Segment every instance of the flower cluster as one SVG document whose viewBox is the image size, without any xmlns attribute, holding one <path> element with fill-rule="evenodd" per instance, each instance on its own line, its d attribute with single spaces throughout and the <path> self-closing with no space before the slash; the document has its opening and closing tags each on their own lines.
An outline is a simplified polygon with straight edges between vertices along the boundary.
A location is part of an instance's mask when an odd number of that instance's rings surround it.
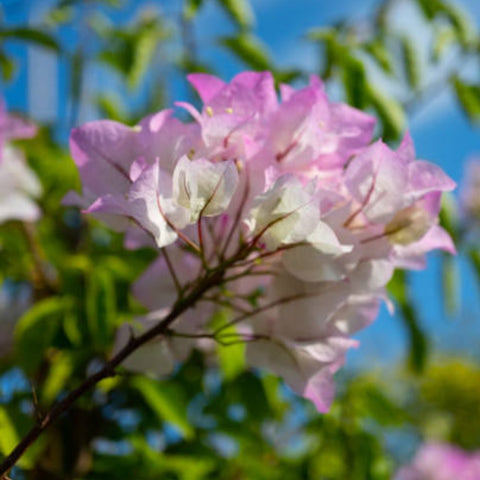
<svg viewBox="0 0 480 480">
<path fill-rule="evenodd" d="M 408 466 L 401 468 L 394 480 L 480 480 L 480 452 L 468 453 L 452 445 L 436 443 L 430 443 L 422 446 L 418 452 L 413 462 Z"/>
<path fill-rule="evenodd" d="M 381 141 L 372 142 L 375 119 L 345 104 L 329 102 L 321 82 L 313 77 L 309 86 L 299 90 L 283 85 L 278 96 L 270 73 L 243 72 L 228 83 L 207 74 L 193 74 L 188 77 L 204 104 L 200 111 L 185 102 L 176 105 L 189 113 L 194 121 L 182 123 L 169 109 L 149 116 L 132 128 L 110 120 L 94 121 L 72 131 L 69 145 L 83 182 L 83 196 L 72 195 L 68 198 L 118 231 L 124 231 L 127 248 L 151 245 L 162 250 L 159 258 L 133 286 L 134 295 L 153 313 L 143 321 L 144 327 L 159 318 L 159 312 L 168 312 L 177 299 L 196 288 L 206 272 L 216 272 L 219 281 L 187 312 L 172 325 L 168 339 L 148 345 L 150 361 L 142 361 L 140 352 L 129 359 L 132 368 L 147 368 L 165 374 L 175 362 L 187 355 L 194 342 L 245 340 L 247 362 L 252 366 L 266 368 L 282 376 L 294 391 L 312 400 L 320 411 L 327 411 L 333 398 L 333 373 L 342 365 L 347 349 L 357 344 L 350 336 L 373 322 L 382 299 L 386 299 L 385 287 L 395 268 L 423 268 L 427 251 L 438 248 L 451 252 L 455 249 L 447 233 L 438 224 L 441 192 L 453 189 L 455 183 L 433 164 L 417 159 L 408 133 L 396 152 Z M 227 309 L 233 314 L 228 322 L 213 329 L 209 320 L 217 309 Z M 127 342 L 128 334 L 120 335 L 119 346 Z"/>
<path fill-rule="evenodd" d="M 13 219 L 32 221 L 38 218 L 40 211 L 31 197 L 38 197 L 41 192 L 41 186 L 36 176 L 26 164 L 21 152 L 10 145 L 7 141 L 22 138 L 30 138 L 36 134 L 36 126 L 16 116 L 7 113 L 3 102 L 0 97 L 0 223 Z"/>
</svg>

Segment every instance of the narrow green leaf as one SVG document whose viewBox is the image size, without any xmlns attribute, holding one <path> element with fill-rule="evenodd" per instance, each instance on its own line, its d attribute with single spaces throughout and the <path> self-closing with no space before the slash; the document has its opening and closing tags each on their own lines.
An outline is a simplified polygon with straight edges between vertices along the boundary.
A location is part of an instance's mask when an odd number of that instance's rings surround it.
<svg viewBox="0 0 480 480">
<path fill-rule="evenodd" d="M 432 49 L 432 60 L 436 62 L 440 60 L 447 49 L 454 43 L 455 39 L 455 34 L 451 26 L 447 25 L 441 25 L 436 27 L 434 31 L 434 41 Z"/>
<path fill-rule="evenodd" d="M 456 3 L 444 2 L 442 10 L 445 15 L 456 32 L 461 45 L 465 47 L 470 46 L 474 42 L 476 37 L 474 27 L 469 15 L 460 7 Z"/>
<path fill-rule="evenodd" d="M 87 314 L 87 320 L 92 341 L 96 345 L 101 348 L 109 345 L 110 343 L 116 318 L 116 295 L 114 282 L 110 274 L 103 268 L 96 268 L 89 274 L 88 279 L 86 304 Z"/>
<path fill-rule="evenodd" d="M 41 395 L 43 403 L 47 405 L 52 403 L 56 399 L 58 395 L 64 388 L 68 380 L 71 376 L 74 368 L 74 363 L 72 357 L 67 353 L 58 352 L 56 356 L 51 363 L 47 378 L 46 378 L 41 391 L 42 395 Z"/>
<path fill-rule="evenodd" d="M 20 439 L 13 423 L 10 419 L 8 414 L 6 410 L 0 405 L 0 452 L 4 455 L 8 455 L 18 443 Z"/>
<path fill-rule="evenodd" d="M 217 342 L 216 347 L 220 368 L 226 381 L 232 380 L 245 370 L 245 343 L 241 341 L 241 337 L 239 335 L 236 327 L 232 325 L 222 331 L 220 339 L 225 345 Z M 227 312 L 223 311 L 218 313 L 212 318 L 211 325 L 213 330 L 228 323 L 229 317 Z"/>
<path fill-rule="evenodd" d="M 401 54 L 404 72 L 409 85 L 413 90 L 417 89 L 420 83 L 421 76 L 419 56 L 416 48 L 410 38 L 406 36 L 402 36 L 400 39 L 401 50 Z"/>
<path fill-rule="evenodd" d="M 453 77 L 452 82 L 458 99 L 465 113 L 472 122 L 476 122 L 480 121 L 480 86 L 465 83 L 458 77 Z"/>
<path fill-rule="evenodd" d="M 335 66 L 341 57 L 342 46 L 337 42 L 337 31 L 332 28 L 319 28 L 311 30 L 307 34 L 307 39 L 318 44 L 323 51 L 321 52 L 322 64 L 320 74 L 321 78 L 325 80 L 329 79 L 332 76 Z"/>
<path fill-rule="evenodd" d="M 248 34 L 244 34 L 234 37 L 224 37 L 220 39 L 220 44 L 227 48 L 231 52 L 235 55 L 247 65 L 255 70 L 261 71 L 264 70 L 271 70 L 271 65 L 269 56 L 264 46 L 260 43 L 256 37 Z"/>
<path fill-rule="evenodd" d="M 127 118 L 127 114 L 124 108 L 121 98 L 116 96 L 113 94 L 104 94 L 97 97 L 95 102 L 100 110 L 100 114 L 101 118 L 108 118 L 120 122 L 129 123 L 125 121 Z"/>
<path fill-rule="evenodd" d="M 428 351 L 428 343 L 427 338 L 419 323 L 416 311 L 411 300 L 408 288 L 408 278 L 404 271 L 397 270 L 394 275 L 388 286 L 390 292 L 398 305 L 403 323 L 408 335 L 409 341 L 409 365 L 412 371 L 416 373 L 422 372 L 426 363 Z"/>
<path fill-rule="evenodd" d="M 242 28 L 249 28 L 253 24 L 254 20 L 254 14 L 249 2 L 249 0 L 218 0 L 220 4 L 224 9 L 237 24 Z"/>
<path fill-rule="evenodd" d="M 381 426 L 400 425 L 405 421 L 405 416 L 398 406 L 380 389 L 376 385 L 371 384 L 363 387 L 362 391 L 356 392 L 358 396 L 357 402 L 361 403 L 361 406 L 364 410 L 364 414 L 376 420 Z"/>
<path fill-rule="evenodd" d="M 14 75 L 16 68 L 14 61 L 10 58 L 2 51 L 0 51 L 0 68 L 2 79 L 6 82 L 11 81 Z"/>
<path fill-rule="evenodd" d="M 366 103 L 366 72 L 363 63 L 358 59 L 350 55 L 348 55 L 343 57 L 342 62 L 343 83 L 345 90 L 347 101 L 349 104 L 358 108 L 364 108 Z"/>
<path fill-rule="evenodd" d="M 193 19 L 203 4 L 204 0 L 186 0 L 184 3 L 183 14 L 185 19 L 188 21 Z"/>
<path fill-rule="evenodd" d="M 140 392 L 148 405 L 161 422 L 165 421 L 176 427 L 185 438 L 189 439 L 194 436 L 194 429 L 190 424 L 187 417 L 187 401 L 184 396 L 183 392 L 177 384 L 157 381 L 144 377 L 137 377 L 132 380 L 132 386 Z"/>
<path fill-rule="evenodd" d="M 65 312 L 71 305 L 70 299 L 59 297 L 51 297 L 37 303 L 27 312 L 22 317 L 16 325 L 15 334 L 16 350 L 18 357 L 18 362 L 29 374 L 34 372 L 39 365 L 46 351 L 52 344 L 53 339 L 61 325 L 61 321 Z"/>
<path fill-rule="evenodd" d="M 442 255 L 442 280 L 443 300 L 446 312 L 452 317 L 458 310 L 459 300 L 460 276 L 457 263 L 453 257 L 445 254 L 446 255 Z"/>
<path fill-rule="evenodd" d="M 312 29 L 307 33 L 307 38 L 311 41 L 321 42 L 328 41 L 334 39 L 336 35 L 336 31 L 332 28 L 327 27 L 318 28 Z"/>
<path fill-rule="evenodd" d="M 438 12 L 439 13 L 442 9 L 442 2 L 438 0 L 417 0 L 418 5 L 428 20 L 432 20 Z"/>
<path fill-rule="evenodd" d="M 127 79 L 127 85 L 133 90 L 139 86 L 145 75 L 154 56 L 158 43 L 158 36 L 156 31 L 150 31 L 140 35 L 140 36 L 135 44 L 134 49 L 133 63 L 132 64 Z"/>
<path fill-rule="evenodd" d="M 471 250 L 469 253 L 469 257 L 475 272 L 478 281 L 478 285 L 480 285 L 480 250 L 478 249 L 476 250 Z"/>
<path fill-rule="evenodd" d="M 439 216 L 440 224 L 449 234 L 452 238 L 456 245 L 459 240 L 459 226 L 457 206 L 455 197 L 450 193 L 443 193 L 441 203 L 441 208 Z"/>
<path fill-rule="evenodd" d="M 363 47 L 370 55 L 380 67 L 384 71 L 389 74 L 393 73 L 393 63 L 390 52 L 388 50 L 385 44 L 385 40 L 378 38 L 364 45 Z"/>
<path fill-rule="evenodd" d="M 370 85 L 367 88 L 368 100 L 376 111 L 382 121 L 383 129 L 383 135 L 386 140 L 398 139 L 402 133 L 406 122 L 404 110 L 400 104 L 394 99 L 384 94 L 377 88 Z"/>
<path fill-rule="evenodd" d="M 55 51 L 60 53 L 61 49 L 60 45 L 53 36 L 43 31 L 36 29 L 25 27 L 18 27 L 16 28 L 7 28 L 0 29 L 0 38 L 23 41 L 34 43 L 38 45 Z"/>
</svg>

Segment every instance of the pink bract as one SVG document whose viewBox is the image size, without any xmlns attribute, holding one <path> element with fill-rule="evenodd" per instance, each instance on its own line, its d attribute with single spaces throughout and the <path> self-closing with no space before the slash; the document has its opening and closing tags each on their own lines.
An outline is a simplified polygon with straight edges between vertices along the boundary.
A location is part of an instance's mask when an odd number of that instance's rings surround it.
<svg viewBox="0 0 480 480">
<path fill-rule="evenodd" d="M 83 197 L 74 200 L 117 230 L 126 232 L 125 241 L 128 248 L 147 246 L 160 248 L 160 257 L 135 284 L 132 292 L 148 310 L 169 311 L 179 292 L 190 289 L 206 269 L 215 269 L 244 252 L 241 260 L 228 266 L 222 283 L 172 326 L 181 335 L 161 346 L 155 357 L 171 365 L 195 344 L 189 336 L 210 336 L 232 335 L 232 328 L 247 345 L 247 363 L 280 374 L 294 391 L 311 400 L 321 412 L 327 411 L 334 397 L 333 375 L 343 364 L 346 350 L 358 344 L 350 336 L 375 320 L 381 301 L 387 299 L 385 287 L 396 268 L 423 268 L 426 254 L 435 248 L 455 252 L 450 237 L 438 224 L 441 192 L 452 190 L 455 184 L 438 166 L 416 158 L 412 140 L 408 133 L 395 151 L 380 140 L 371 144 L 376 119 L 347 105 L 329 101 L 320 79 L 312 77 L 309 85 L 299 90 L 283 85 L 278 96 L 270 72 L 243 72 L 228 83 L 205 73 L 187 76 L 203 103 L 200 109 L 181 101 L 177 106 L 191 115 L 191 122 L 181 122 L 170 109 L 151 115 L 132 128 L 106 119 L 75 128 L 70 137 L 71 151 L 83 181 Z M 233 320 L 223 328 L 212 329 L 208 321 L 213 312 L 226 309 Z"/>
<path fill-rule="evenodd" d="M 469 453 L 453 445 L 438 443 L 428 443 L 422 445 L 411 464 L 400 469 L 394 480 L 480 480 L 480 452 Z"/>
</svg>

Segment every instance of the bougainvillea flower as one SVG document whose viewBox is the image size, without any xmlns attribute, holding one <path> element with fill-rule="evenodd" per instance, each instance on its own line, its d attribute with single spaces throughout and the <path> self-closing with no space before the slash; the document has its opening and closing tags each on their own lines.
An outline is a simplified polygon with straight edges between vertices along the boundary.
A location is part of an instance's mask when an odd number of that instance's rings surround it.
<svg viewBox="0 0 480 480">
<path fill-rule="evenodd" d="M 0 166 L 0 223 L 9 220 L 14 219 L 26 221 L 32 221 L 37 220 L 40 214 L 40 210 L 34 199 L 40 195 L 42 190 L 40 182 L 34 172 L 28 167 L 22 154 L 19 150 L 7 145 L 3 149 L 3 157 Z"/>
<path fill-rule="evenodd" d="M 422 446 L 411 464 L 405 467 L 401 468 L 395 477 L 396 480 L 480 480 L 480 453 L 476 452 L 472 453 L 467 452 L 453 445 L 438 443 L 427 443 Z"/>
<path fill-rule="evenodd" d="M 37 132 L 37 128 L 33 123 L 18 116 L 19 115 L 10 114 L 6 111 L 6 107 L 2 98 L 0 96 L 0 160 L 1 162 L 4 143 L 10 140 L 29 138 L 34 137 Z"/>
<path fill-rule="evenodd" d="M 395 151 L 380 140 L 371 144 L 375 123 L 374 118 L 345 104 L 330 102 L 319 79 L 314 78 L 302 90 L 282 85 L 278 96 L 271 73 L 243 72 L 228 83 L 210 75 L 194 74 L 188 77 L 203 103 L 199 108 L 181 101 L 175 105 L 191 113 L 191 122 L 181 122 L 171 109 L 152 114 L 132 127 L 105 120 L 90 123 L 73 130 L 70 141 L 72 154 L 80 172 L 83 185 L 82 207 L 118 230 L 126 232 L 125 243 L 129 248 L 144 246 L 161 249 L 159 258 L 133 286 L 134 295 L 151 313 L 136 322 L 145 328 L 191 295 L 202 294 L 169 328 L 168 334 L 131 359 L 131 368 L 142 369 L 150 350 L 154 364 L 163 361 L 164 367 L 152 370 L 164 374 L 199 341 L 247 341 L 247 364 L 268 369 L 283 377 L 294 391 L 313 401 L 320 411 L 326 411 L 334 398 L 333 375 L 343 364 L 346 350 L 358 344 L 351 336 L 375 321 L 381 301 L 389 302 L 385 287 L 397 268 L 422 268 L 428 251 L 439 249 L 455 252 L 449 236 L 438 224 L 441 194 L 454 188 L 454 182 L 437 166 L 415 158 L 413 143 L 408 133 Z M 224 325 L 213 324 L 208 320 L 219 310 L 226 312 Z"/>
</svg>

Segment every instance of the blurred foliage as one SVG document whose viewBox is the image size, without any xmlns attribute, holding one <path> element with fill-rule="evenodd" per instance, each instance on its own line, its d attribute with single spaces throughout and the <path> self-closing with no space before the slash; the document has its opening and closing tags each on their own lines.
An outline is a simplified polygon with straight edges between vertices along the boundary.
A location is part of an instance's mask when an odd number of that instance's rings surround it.
<svg viewBox="0 0 480 480">
<path fill-rule="evenodd" d="M 36 443 L 11 474 L 12 479 L 122 479 L 293 479 L 391 479 L 398 462 L 406 459 L 421 439 L 445 440 L 469 449 L 480 448 L 480 369 L 462 360 L 428 362 L 431 342 L 423 326 L 406 275 L 397 272 L 389 287 L 410 344 L 405 368 L 376 375 L 339 376 L 339 395 L 329 415 L 318 415 L 309 404 L 294 396 L 273 376 L 244 370 L 242 346 L 217 347 L 218 365 L 198 351 L 165 382 L 124 372 L 100 383 Z M 6 455 L 42 412 L 99 366 L 111 353 L 116 327 L 143 310 L 129 294 L 130 285 L 156 256 L 151 250 L 124 251 L 121 236 L 79 213 L 75 208 L 62 206 L 61 201 L 67 192 L 80 186 L 66 147 L 55 140 L 55 125 L 43 129 L 34 140 L 19 142 L 42 181 L 44 192 L 40 205 L 44 215 L 35 226 L 9 222 L 0 226 L 0 280 L 11 294 L 25 284 L 32 292 L 32 305 L 15 326 L 13 354 L 0 355 L 0 454 Z M 131 106 L 115 93 L 101 90 L 90 96 L 100 114 L 132 125 L 145 114 L 165 106 L 178 76 L 193 71 L 215 72 L 218 66 L 207 61 L 194 28 L 204 8 L 218 8 L 230 22 L 231 34 L 214 37 L 214 45 L 243 67 L 273 71 L 277 83 L 306 80 L 308 73 L 274 62 L 269 48 L 256 33 L 253 3 L 248 0 L 185 0 L 177 18 L 159 10 L 144 10 L 124 24 L 114 19 L 128 6 L 121 0 L 60 0 L 49 10 L 41 26 L 0 26 L 0 74 L 4 82 L 13 82 L 19 67 L 8 46 L 15 42 L 38 45 L 58 56 L 68 69 L 70 121 L 74 125 L 92 64 L 116 75 L 127 94 L 141 99 Z M 380 120 L 379 135 L 398 142 L 407 118 L 441 90 L 450 89 L 472 123 L 480 119 L 480 83 L 463 75 L 463 65 L 480 59 L 480 39 L 468 14 L 454 3 L 441 0 L 412 0 L 411 4 L 421 13 L 432 38 L 425 52 L 419 48 L 415 31 L 400 31 L 395 22 L 396 0 L 383 0 L 362 22 L 345 21 L 307 31 L 304 40 L 318 46 L 319 73 L 328 88 L 339 89 L 350 104 L 374 112 Z M 445 308 L 453 314 L 459 305 L 457 262 L 444 255 L 442 265 Z M 452 203 L 446 200 L 440 220 L 461 250 L 465 234 Z M 480 252 L 470 245 L 466 254 L 480 282 Z M 427 80 L 426 70 L 436 72 L 432 80 Z"/>
</svg>

